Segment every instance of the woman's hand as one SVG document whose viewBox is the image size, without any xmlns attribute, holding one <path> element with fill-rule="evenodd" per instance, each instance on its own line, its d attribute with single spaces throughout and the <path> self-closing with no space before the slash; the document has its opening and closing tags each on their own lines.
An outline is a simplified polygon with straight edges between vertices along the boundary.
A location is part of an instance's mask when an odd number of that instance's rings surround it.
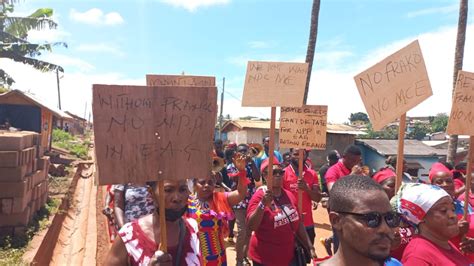
<svg viewBox="0 0 474 266">
<path fill-rule="evenodd" d="M 464 235 L 468 232 L 469 228 L 469 222 L 465 221 L 467 220 L 462 219 L 458 221 L 459 233 L 459 235 L 463 236 Z"/>
<path fill-rule="evenodd" d="M 232 160 L 236 168 L 240 171 L 244 171 L 247 169 L 245 168 L 247 163 L 246 158 L 246 156 L 242 154 L 238 153 L 237 153 L 233 156 Z"/>
<path fill-rule="evenodd" d="M 269 207 L 270 206 L 273 199 L 273 194 L 271 190 L 267 189 L 265 192 L 264 197 L 262 199 L 262 203 L 267 207 Z"/>
<path fill-rule="evenodd" d="M 464 253 L 470 253 L 474 252 L 474 239 L 472 238 L 464 237 L 461 242 L 460 245 L 460 251 Z"/>
<path fill-rule="evenodd" d="M 151 259 L 149 265 L 156 266 L 171 266 L 173 265 L 172 260 L 172 256 L 168 253 L 163 253 L 165 252 L 158 250 L 160 251 L 156 251 L 154 255 Z"/>
</svg>

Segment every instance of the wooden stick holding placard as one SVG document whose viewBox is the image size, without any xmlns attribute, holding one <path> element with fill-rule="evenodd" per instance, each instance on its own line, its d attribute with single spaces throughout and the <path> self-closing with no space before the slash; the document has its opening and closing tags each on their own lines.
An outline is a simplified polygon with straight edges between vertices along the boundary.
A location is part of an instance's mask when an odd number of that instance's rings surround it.
<svg viewBox="0 0 474 266">
<path fill-rule="evenodd" d="M 276 111 L 276 107 L 271 107 L 271 119 L 270 123 L 269 142 L 269 147 L 268 156 L 269 162 L 268 166 L 267 187 L 270 191 L 273 191 L 273 171 L 274 151 L 274 147 L 275 131 Z"/>
<path fill-rule="evenodd" d="M 164 180 L 159 180 L 158 182 L 159 196 L 159 205 L 160 211 L 159 215 L 160 229 L 160 250 L 164 252 L 165 254 L 167 251 L 167 237 L 166 222 L 165 209 Z"/>
<path fill-rule="evenodd" d="M 402 182 L 403 173 L 404 149 L 404 142 L 406 126 L 406 113 L 400 117 L 399 125 L 398 144 L 397 159 L 396 170 L 396 174 L 395 191 L 398 191 L 401 186 Z"/>
<path fill-rule="evenodd" d="M 299 169 L 298 177 L 298 181 L 300 180 L 304 180 L 303 173 L 304 175 L 303 167 L 304 169 L 304 156 L 305 150 L 303 149 L 299 149 L 299 154 L 298 171 Z M 298 189 L 298 211 L 301 215 L 303 214 L 302 205 L 302 190 L 300 189 Z"/>
<path fill-rule="evenodd" d="M 469 196 L 469 193 L 471 193 L 471 188 L 472 172 L 472 168 L 474 164 L 474 147 L 473 149 L 474 141 L 474 136 L 470 136 L 468 159 L 466 172 L 466 176 L 464 204 L 464 210 L 463 219 L 467 221 L 468 217 Z"/>
</svg>

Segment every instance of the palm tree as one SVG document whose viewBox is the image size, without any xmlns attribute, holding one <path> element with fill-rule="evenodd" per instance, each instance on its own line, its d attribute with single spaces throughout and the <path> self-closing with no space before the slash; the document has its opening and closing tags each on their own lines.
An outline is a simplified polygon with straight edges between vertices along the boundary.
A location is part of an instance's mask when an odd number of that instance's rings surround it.
<svg viewBox="0 0 474 266">
<path fill-rule="evenodd" d="M 30 65 L 41 71 L 59 71 L 64 72 L 64 69 L 60 66 L 33 58 L 39 56 L 43 51 L 51 52 L 53 46 L 60 45 L 67 47 L 65 43 L 61 42 L 40 44 L 31 43 L 27 41 L 28 33 L 32 29 L 39 30 L 48 28 L 53 30 L 58 26 L 51 18 L 53 14 L 53 10 L 48 8 L 42 8 L 37 10 L 32 14 L 26 17 L 19 17 L 9 16 L 14 10 L 13 0 L 0 0 L 0 58 L 8 58 L 14 61 Z M 2 69 L 0 69 L 0 87 L 11 86 L 14 81 L 12 77 Z"/>
<path fill-rule="evenodd" d="M 462 70 L 463 62 L 464 50 L 466 35 L 467 20 L 468 10 L 468 0 L 461 0 L 460 4 L 457 35 L 456 41 L 455 56 L 453 79 L 453 86 L 452 93 L 454 94 L 458 72 L 460 70 Z M 448 146 L 448 150 L 447 161 L 451 163 L 455 162 L 456 150 L 457 152 L 458 136 L 456 135 L 451 135 L 449 141 Z"/>
<path fill-rule="evenodd" d="M 313 2 L 311 16 L 310 32 L 307 50 L 306 59 L 306 63 L 308 63 L 309 64 L 306 84 L 304 96 L 304 104 L 306 104 L 309 89 L 309 85 L 311 76 L 313 62 L 314 58 L 316 42 L 317 38 L 318 25 L 320 6 L 320 0 L 313 0 Z"/>
</svg>

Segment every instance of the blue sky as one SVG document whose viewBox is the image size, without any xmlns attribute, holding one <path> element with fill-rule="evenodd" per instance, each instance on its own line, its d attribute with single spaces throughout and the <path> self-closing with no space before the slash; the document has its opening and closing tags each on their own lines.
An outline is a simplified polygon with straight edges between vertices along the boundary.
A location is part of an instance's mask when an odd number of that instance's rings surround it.
<svg viewBox="0 0 474 266">
<path fill-rule="evenodd" d="M 222 77 L 226 77 L 226 88 L 224 112 L 235 118 L 249 114 L 262 117 L 269 117 L 269 108 L 244 108 L 240 107 L 247 60 L 304 62 L 309 32 L 311 0 L 200 0 L 110 1 L 99 0 L 65 1 L 54 0 L 46 1 L 26 0 L 17 4 L 16 12 L 21 15 L 31 13 L 39 7 L 50 7 L 54 9 L 54 18 L 59 24 L 58 29 L 53 31 L 31 32 L 30 37 L 32 41 L 65 41 L 69 45 L 68 49 L 59 47 L 53 53 L 44 55 L 43 59 L 62 65 L 66 71 L 61 80 L 62 109 L 70 110 L 80 115 L 89 114 L 91 101 L 91 83 L 119 84 L 145 84 L 145 74 L 174 74 L 207 75 L 216 76 L 220 91 Z M 420 40 L 433 89 L 435 95 L 414 109 L 409 115 L 434 115 L 440 112 L 449 112 L 455 37 L 459 1 L 411 0 L 398 1 L 354 0 L 322 0 L 315 60 L 308 102 L 310 104 L 327 104 L 329 108 L 329 121 L 345 123 L 351 112 L 365 111 L 352 78 L 356 74 L 416 39 Z M 17 82 L 13 88 L 31 91 L 52 104 L 57 104 L 55 75 L 48 73 L 42 73 L 25 66 L 0 59 L 0 65 L 8 70 Z M 473 11 L 471 6 L 466 46 L 464 70 L 474 72 L 474 37 Z"/>
</svg>

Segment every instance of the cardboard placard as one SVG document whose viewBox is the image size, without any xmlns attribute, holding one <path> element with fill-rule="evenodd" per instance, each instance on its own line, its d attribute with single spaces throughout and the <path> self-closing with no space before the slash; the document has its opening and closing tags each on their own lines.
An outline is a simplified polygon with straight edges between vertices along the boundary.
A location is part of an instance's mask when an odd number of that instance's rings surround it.
<svg viewBox="0 0 474 266">
<path fill-rule="evenodd" d="M 280 131 L 279 135 L 280 139 L 280 147 L 288 148 L 326 150 L 327 111 L 329 107 L 323 106 L 306 105 L 302 107 L 281 107 L 280 122 Z"/>
<path fill-rule="evenodd" d="M 250 61 L 248 63 L 242 102 L 242 106 L 259 107 L 267 107 L 288 106 L 301 107 L 303 104 L 304 93 L 308 70 L 308 63 L 302 63 L 270 62 Z"/>
<path fill-rule="evenodd" d="M 146 77 L 147 86 L 154 86 L 158 87 L 163 86 L 175 86 L 196 87 L 215 87 L 215 77 L 207 76 L 199 76 L 177 75 L 161 75 L 147 74 Z"/>
<path fill-rule="evenodd" d="M 110 184 L 139 183 L 164 179 L 183 179 L 208 175 L 211 163 L 212 141 L 217 113 L 217 106 L 216 102 L 217 92 L 216 87 L 156 87 L 134 86 L 104 85 L 93 85 L 93 104 L 95 147 L 100 185 Z"/>
<path fill-rule="evenodd" d="M 432 95 L 432 91 L 423 57 L 418 41 L 414 41 L 405 47 L 391 55 L 375 65 L 354 77 L 355 82 L 373 127 L 375 130 L 379 130 L 396 119 Z"/>
<path fill-rule="evenodd" d="M 449 117 L 447 132 L 449 134 L 474 136 L 474 73 L 463 71 L 459 71 L 456 83 L 455 91 L 453 97 L 451 113 Z"/>
</svg>

